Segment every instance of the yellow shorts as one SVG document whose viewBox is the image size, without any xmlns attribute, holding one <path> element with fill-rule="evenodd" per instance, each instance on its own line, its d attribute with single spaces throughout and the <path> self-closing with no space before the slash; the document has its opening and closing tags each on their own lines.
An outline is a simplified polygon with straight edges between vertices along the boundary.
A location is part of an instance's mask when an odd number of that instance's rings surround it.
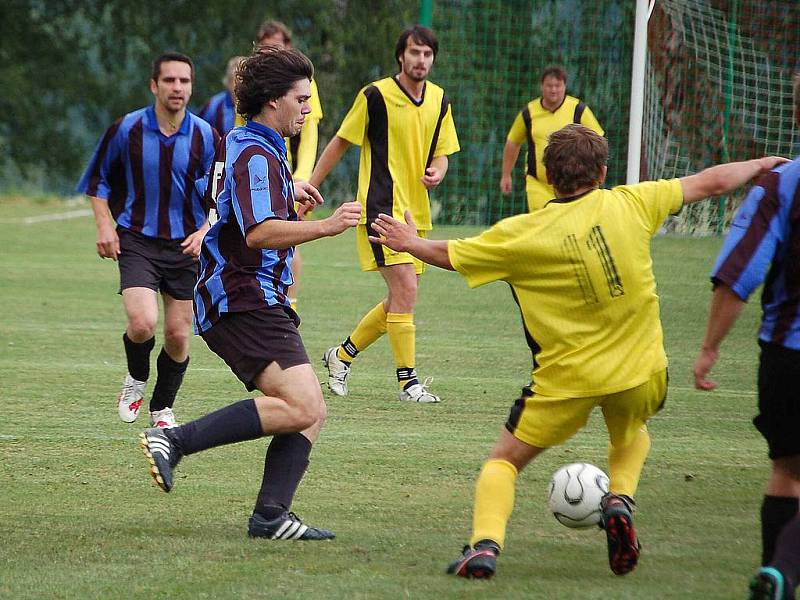
<svg viewBox="0 0 800 600">
<path fill-rule="evenodd" d="M 645 426 L 646 421 L 662 408 L 666 398 L 667 384 L 667 370 L 655 374 L 646 382 L 636 387 L 609 395 L 577 398 L 552 397 L 533 393 L 528 387 L 512 407 L 506 427 L 516 438 L 528 444 L 541 448 L 548 448 L 564 443 L 586 424 L 592 410 L 598 405 L 602 410 L 612 446 L 625 447 L 631 443 L 639 430 Z"/>
<path fill-rule="evenodd" d="M 356 234 L 359 259 L 360 266 L 362 271 L 377 271 L 379 266 L 388 266 L 402 264 L 414 264 L 416 274 L 421 275 L 425 269 L 425 263 L 405 252 L 396 252 L 383 245 L 370 243 L 368 239 L 367 226 L 360 224 L 357 228 Z M 419 229 L 417 233 L 420 238 L 427 238 L 427 232 Z"/>
<path fill-rule="evenodd" d="M 555 192 L 552 186 L 541 182 L 537 179 L 530 176 L 526 176 L 526 195 L 529 213 L 544 207 L 549 201 L 555 198 Z"/>
</svg>

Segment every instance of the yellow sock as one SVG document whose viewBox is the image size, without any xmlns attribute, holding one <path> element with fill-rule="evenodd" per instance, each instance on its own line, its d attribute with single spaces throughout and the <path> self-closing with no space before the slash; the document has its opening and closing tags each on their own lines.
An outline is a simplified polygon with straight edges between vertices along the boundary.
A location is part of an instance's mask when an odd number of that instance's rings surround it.
<svg viewBox="0 0 800 600">
<path fill-rule="evenodd" d="M 381 301 L 364 316 L 344 344 L 339 347 L 337 351 L 338 358 L 343 361 L 350 362 L 356 357 L 359 352 L 364 350 L 382 336 L 387 330 L 387 315 L 384 308 L 383 301 Z"/>
<path fill-rule="evenodd" d="M 471 547 L 480 541 L 486 539 L 493 540 L 502 548 L 504 544 L 506 525 L 513 509 L 515 490 L 515 483 L 518 472 L 515 466 L 507 461 L 499 459 L 489 459 L 484 465 L 476 483 L 473 519 L 473 532 L 470 542 Z"/>
<path fill-rule="evenodd" d="M 625 447 L 616 447 L 610 444 L 608 449 L 610 484 L 610 491 L 619 495 L 624 495 L 634 498 L 638 485 L 640 475 L 651 446 L 650 437 L 644 424 L 631 443 Z"/>
<path fill-rule="evenodd" d="M 386 330 L 388 334 L 396 365 L 398 381 L 402 390 L 409 381 L 416 379 L 415 366 L 415 340 L 416 330 L 413 313 L 387 313 L 386 320 Z"/>
</svg>

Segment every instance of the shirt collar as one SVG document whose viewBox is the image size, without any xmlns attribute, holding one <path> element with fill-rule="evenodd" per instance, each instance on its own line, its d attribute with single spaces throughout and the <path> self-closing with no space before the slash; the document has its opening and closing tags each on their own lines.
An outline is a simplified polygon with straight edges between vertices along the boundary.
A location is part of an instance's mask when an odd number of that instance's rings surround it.
<svg viewBox="0 0 800 600">
<path fill-rule="evenodd" d="M 160 131 L 155 110 L 155 105 L 150 105 L 147 109 L 146 113 L 147 117 L 147 124 L 150 129 L 159 132 Z M 180 127 L 173 135 L 188 135 L 190 128 L 190 123 L 191 119 L 189 110 L 187 109 L 183 120 Z M 168 138 L 173 136 L 164 136 Z"/>
<path fill-rule="evenodd" d="M 267 139 L 267 140 L 272 146 L 276 147 L 285 155 L 287 151 L 284 138 L 274 130 L 266 126 L 251 120 L 247 120 L 245 127 L 246 129 Z"/>
</svg>

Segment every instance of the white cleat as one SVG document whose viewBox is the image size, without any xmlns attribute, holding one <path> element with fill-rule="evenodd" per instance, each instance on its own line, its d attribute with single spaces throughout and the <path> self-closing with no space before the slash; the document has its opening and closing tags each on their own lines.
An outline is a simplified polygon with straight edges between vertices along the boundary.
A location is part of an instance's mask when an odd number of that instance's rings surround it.
<svg viewBox="0 0 800 600">
<path fill-rule="evenodd" d="M 156 428 L 170 428 L 178 426 L 175 416 L 171 408 L 168 407 L 158 411 L 150 411 L 150 421 L 152 426 Z"/>
<path fill-rule="evenodd" d="M 146 383 L 145 381 L 139 381 L 126 374 L 121 392 L 118 397 L 118 413 L 120 418 L 123 422 L 130 423 L 134 422 L 137 418 L 143 399 Z"/>
<path fill-rule="evenodd" d="M 438 403 L 441 401 L 439 397 L 431 393 L 427 390 L 427 386 L 431 383 L 432 378 L 426 378 L 422 384 L 415 384 L 404 390 L 399 393 L 399 399 L 403 401 L 422 403 Z"/>
<path fill-rule="evenodd" d="M 350 372 L 351 366 L 338 358 L 337 354 L 338 346 L 334 346 L 326 351 L 323 356 L 323 361 L 328 371 L 328 385 L 330 390 L 334 395 L 341 396 L 347 396 L 348 392 L 347 378 Z"/>
</svg>

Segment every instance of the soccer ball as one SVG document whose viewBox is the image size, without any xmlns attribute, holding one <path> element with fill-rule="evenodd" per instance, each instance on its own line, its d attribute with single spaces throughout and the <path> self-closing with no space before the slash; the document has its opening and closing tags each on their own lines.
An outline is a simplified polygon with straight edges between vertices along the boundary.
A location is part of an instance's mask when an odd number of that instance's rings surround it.
<svg viewBox="0 0 800 600">
<path fill-rule="evenodd" d="M 555 472 L 550 482 L 548 498 L 549 507 L 556 519 L 565 526 L 572 528 L 585 528 L 595 526 L 600 522 L 601 515 L 600 500 L 608 492 L 609 480 L 606 474 L 598 468 L 588 463 L 574 463 L 562 467 Z"/>
</svg>

